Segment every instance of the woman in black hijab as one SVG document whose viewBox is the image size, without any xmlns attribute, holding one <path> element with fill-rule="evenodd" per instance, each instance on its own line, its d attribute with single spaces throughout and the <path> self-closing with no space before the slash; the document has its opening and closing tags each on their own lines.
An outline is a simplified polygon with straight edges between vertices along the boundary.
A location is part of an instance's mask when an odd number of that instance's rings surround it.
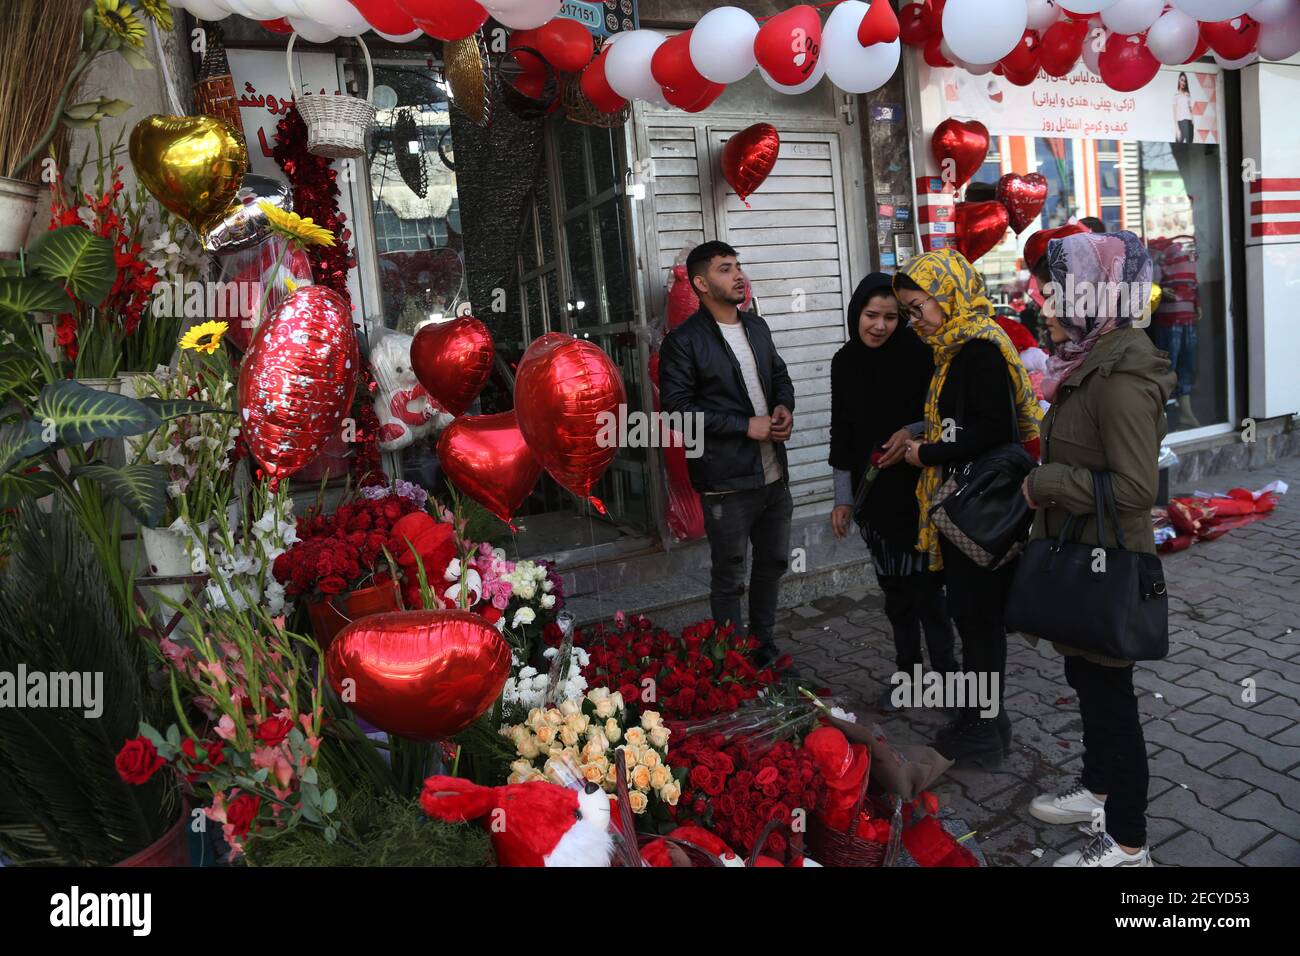
<svg viewBox="0 0 1300 956">
<path fill-rule="evenodd" d="M 913 424 L 923 423 L 925 398 L 934 369 L 933 351 L 900 319 L 891 276 L 876 272 L 859 283 L 848 308 L 848 340 L 832 360 L 832 414 L 829 464 L 834 468 L 836 499 L 831 523 L 837 538 L 846 536 L 851 521 L 856 521 L 871 553 L 878 583 L 885 596 L 885 611 L 893 629 L 898 670 L 909 675 L 922 663 L 921 636 L 923 630 L 932 669 L 943 674 L 957 671 L 953 629 L 946 613 L 941 574 L 929 571 L 927 557 L 916 550 L 919 518 L 916 491 L 919 470 L 902 460 Z M 875 456 L 878 472 L 868 486 L 865 482 Z M 888 706 L 894 691 L 891 686 L 882 697 L 882 706 Z"/>
</svg>

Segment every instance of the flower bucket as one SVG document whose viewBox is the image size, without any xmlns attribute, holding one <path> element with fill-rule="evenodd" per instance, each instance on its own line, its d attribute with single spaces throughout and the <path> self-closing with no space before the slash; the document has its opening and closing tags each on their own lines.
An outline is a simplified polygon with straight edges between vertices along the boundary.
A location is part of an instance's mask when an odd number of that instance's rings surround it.
<svg viewBox="0 0 1300 956">
<path fill-rule="evenodd" d="M 0 254 L 13 254 L 25 247 L 27 238 L 35 218 L 40 190 L 39 185 L 0 176 Z"/>
<path fill-rule="evenodd" d="M 332 601 L 308 602 L 307 607 L 314 637 L 323 652 L 340 631 L 355 620 L 375 614 L 401 610 L 400 593 L 396 582 L 391 581 L 360 589 L 338 597 Z"/>
<path fill-rule="evenodd" d="M 191 558 L 186 549 L 188 536 L 182 532 L 161 528 L 140 528 L 140 534 L 148 565 L 147 574 L 151 577 L 172 577 L 193 574 Z M 161 599 L 179 604 L 184 602 L 190 593 L 190 587 L 182 584 L 145 587 L 158 599 L 154 603 L 154 609 L 168 622 L 174 614 L 175 610 Z"/>
<path fill-rule="evenodd" d="M 113 866 L 124 868 L 187 867 L 192 866 L 186 827 L 189 817 L 188 809 L 183 808 L 180 819 L 161 837 L 150 846 Z"/>
<path fill-rule="evenodd" d="M 114 376 L 106 378 L 87 378 L 77 379 L 78 383 L 92 389 L 112 394 L 118 395 L 122 394 L 122 388 L 123 382 L 121 377 Z"/>
</svg>

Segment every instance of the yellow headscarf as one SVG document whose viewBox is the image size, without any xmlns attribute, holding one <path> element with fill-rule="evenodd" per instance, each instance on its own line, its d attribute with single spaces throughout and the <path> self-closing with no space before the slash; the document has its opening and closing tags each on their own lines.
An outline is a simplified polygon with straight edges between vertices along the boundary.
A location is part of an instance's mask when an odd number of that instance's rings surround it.
<svg viewBox="0 0 1300 956">
<path fill-rule="evenodd" d="M 922 338 L 935 352 L 935 369 L 925 403 L 926 443 L 941 442 L 943 429 L 939 414 L 938 403 L 953 359 L 963 345 L 974 340 L 990 341 L 998 346 L 1007 362 L 1015 397 L 1021 442 L 1038 438 L 1042 413 L 1028 375 L 1013 344 L 993 318 L 993 309 L 982 278 L 966 258 L 953 249 L 941 249 L 918 256 L 904 266 L 900 271 L 938 301 L 948 318 L 936 333 Z M 930 567 L 936 570 L 943 568 L 937 532 L 928 512 L 942 482 L 941 467 L 924 467 L 916 492 L 920 508 L 920 526 L 917 550 L 930 554 Z"/>
</svg>

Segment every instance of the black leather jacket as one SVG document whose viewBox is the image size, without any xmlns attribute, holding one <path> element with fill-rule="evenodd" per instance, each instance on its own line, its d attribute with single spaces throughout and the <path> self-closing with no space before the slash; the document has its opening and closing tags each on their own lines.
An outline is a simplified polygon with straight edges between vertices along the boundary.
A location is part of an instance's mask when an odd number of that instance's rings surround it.
<svg viewBox="0 0 1300 956">
<path fill-rule="evenodd" d="M 669 413 L 704 414 L 703 456 L 686 460 L 693 487 L 700 493 L 758 489 L 765 486 L 760 444 L 747 436 L 749 419 L 756 414 L 744 383 L 742 371 L 711 314 L 702 308 L 666 337 L 660 349 L 660 391 L 662 408 Z M 741 311 L 740 318 L 753 352 L 770 413 L 778 404 L 793 412 L 795 404 L 794 390 L 786 366 L 776 350 L 769 327 L 756 313 Z M 788 465 L 784 443 L 774 443 L 783 472 L 788 479 Z"/>
</svg>

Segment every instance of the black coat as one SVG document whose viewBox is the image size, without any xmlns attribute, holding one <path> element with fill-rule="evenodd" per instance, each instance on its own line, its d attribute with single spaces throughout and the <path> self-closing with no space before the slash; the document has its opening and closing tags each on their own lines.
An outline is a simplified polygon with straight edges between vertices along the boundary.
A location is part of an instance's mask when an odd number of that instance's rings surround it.
<svg viewBox="0 0 1300 956">
<path fill-rule="evenodd" d="M 686 460 L 694 489 L 700 493 L 759 489 L 766 486 L 759 443 L 748 437 L 749 419 L 756 414 L 744 383 L 742 371 L 711 314 L 702 308 L 666 337 L 660 349 L 659 375 L 661 404 L 666 413 L 703 414 L 703 456 Z M 770 413 L 778 404 L 793 412 L 795 403 L 794 389 L 785 364 L 776 350 L 769 327 L 756 313 L 741 311 L 739 315 L 749 341 Z M 788 478 L 787 454 L 783 443 L 774 443 L 782 470 Z"/>
</svg>

